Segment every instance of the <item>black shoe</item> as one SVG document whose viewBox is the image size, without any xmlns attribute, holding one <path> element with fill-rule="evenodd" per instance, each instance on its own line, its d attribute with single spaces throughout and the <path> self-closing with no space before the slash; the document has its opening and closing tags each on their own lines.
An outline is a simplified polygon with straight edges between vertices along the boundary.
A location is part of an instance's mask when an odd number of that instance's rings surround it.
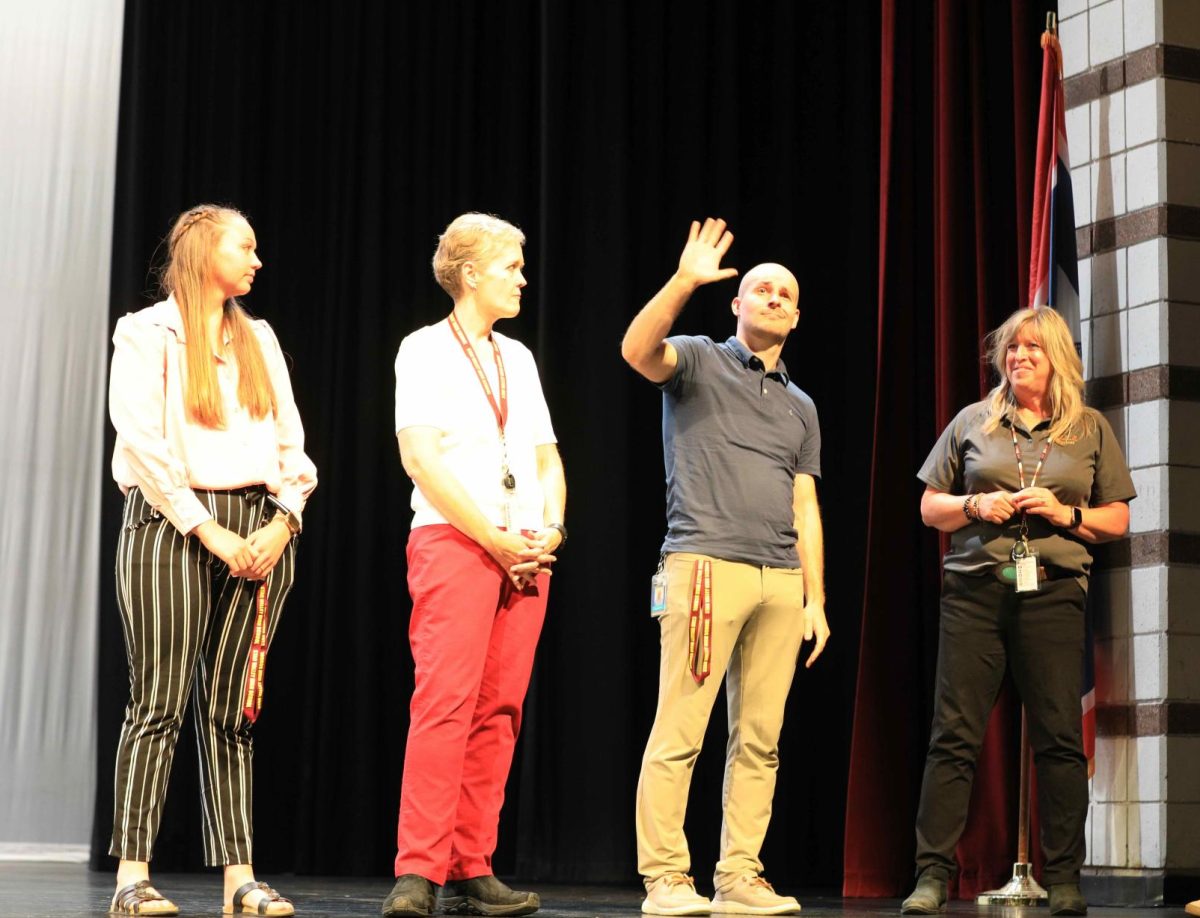
<svg viewBox="0 0 1200 918">
<path fill-rule="evenodd" d="M 901 904 L 901 914 L 937 914 L 946 911 L 947 893 L 947 878 L 932 870 L 926 870 L 918 879 L 915 889 Z"/>
<path fill-rule="evenodd" d="M 464 880 L 448 881 L 439 891 L 437 904 L 446 914 L 492 916 L 519 916 L 531 914 L 540 908 L 540 898 L 536 893 L 513 890 L 494 876 L 489 875 Z"/>
<path fill-rule="evenodd" d="M 420 918 L 431 915 L 435 904 L 433 885 L 428 879 L 416 874 L 406 874 L 397 878 L 394 887 L 383 903 L 382 914 L 391 918 L 395 916 L 416 916 Z"/>
<path fill-rule="evenodd" d="M 1087 903 L 1077 883 L 1052 884 L 1049 888 L 1049 911 L 1051 915 L 1082 916 L 1087 914 Z"/>
</svg>

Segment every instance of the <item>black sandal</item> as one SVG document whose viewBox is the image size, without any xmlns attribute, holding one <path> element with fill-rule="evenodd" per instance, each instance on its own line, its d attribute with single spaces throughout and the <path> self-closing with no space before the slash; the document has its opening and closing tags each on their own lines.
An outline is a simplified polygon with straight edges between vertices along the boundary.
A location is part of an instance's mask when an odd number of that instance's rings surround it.
<svg viewBox="0 0 1200 918">
<path fill-rule="evenodd" d="M 175 916 L 179 914 L 178 907 L 155 890 L 150 881 L 146 879 L 126 886 L 116 891 L 110 903 L 109 914 L 157 916 Z M 156 904 L 156 907 L 146 908 Z"/>
<path fill-rule="evenodd" d="M 290 900 L 282 896 L 275 890 L 263 882 L 250 881 L 239 888 L 233 895 L 231 903 L 224 905 L 222 910 L 224 914 L 244 913 L 260 915 L 287 916 L 294 915 L 294 909 Z M 245 905 L 244 900 L 246 895 L 255 890 L 261 890 L 264 894 L 256 907 Z M 286 910 L 268 911 L 270 907 L 277 904 L 286 905 Z"/>
</svg>

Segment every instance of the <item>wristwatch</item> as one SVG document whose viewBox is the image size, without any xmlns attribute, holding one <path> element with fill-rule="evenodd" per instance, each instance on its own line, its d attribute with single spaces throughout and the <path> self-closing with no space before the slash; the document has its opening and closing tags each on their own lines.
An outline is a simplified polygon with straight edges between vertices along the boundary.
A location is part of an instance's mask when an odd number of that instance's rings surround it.
<svg viewBox="0 0 1200 918">
<path fill-rule="evenodd" d="M 1082 522 L 1082 512 L 1080 507 L 1075 506 L 1071 508 L 1072 512 L 1072 518 L 1065 528 L 1073 530 L 1078 528 Z"/>
<path fill-rule="evenodd" d="M 282 519 L 291 534 L 295 535 L 300 533 L 302 529 L 302 524 L 299 516 L 271 494 L 267 492 L 266 500 L 274 506 L 277 510 L 276 518 Z"/>
<path fill-rule="evenodd" d="M 281 510 L 278 510 L 274 519 L 281 519 L 287 527 L 292 536 L 300 533 L 302 528 L 299 518 L 293 512 Z"/>
<path fill-rule="evenodd" d="M 561 548 L 566 542 L 568 538 L 567 528 L 561 523 L 551 523 L 545 528 L 554 529 L 559 532 L 561 538 L 559 547 Z"/>
</svg>

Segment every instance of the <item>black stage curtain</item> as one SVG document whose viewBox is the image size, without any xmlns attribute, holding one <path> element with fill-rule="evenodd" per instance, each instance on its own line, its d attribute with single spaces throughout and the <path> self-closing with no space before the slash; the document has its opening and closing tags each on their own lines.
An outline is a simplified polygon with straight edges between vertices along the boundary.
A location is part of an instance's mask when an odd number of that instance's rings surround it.
<svg viewBox="0 0 1200 918">
<path fill-rule="evenodd" d="M 1029 0 L 1004 4 L 978 0 L 881 0 L 881 143 L 877 386 L 865 593 L 845 835 L 845 896 L 899 896 L 913 885 L 914 824 L 932 713 L 932 690 L 938 639 L 939 557 L 946 543 L 919 522 L 918 503 L 923 487 L 914 476 L 942 429 L 961 407 L 980 398 L 995 382 L 979 356 L 981 338 L 1024 302 L 1030 249 L 1030 224 L 1044 9 Z M 980 758 L 967 828 L 957 850 L 961 871 L 951 892 L 967 898 L 1007 881 L 1016 852 L 1019 704 L 1007 686 L 992 718 Z M 1034 863 L 1040 865 L 1035 822 L 1030 844 Z"/>
<path fill-rule="evenodd" d="M 393 358 L 401 337 L 450 309 L 428 270 L 436 235 L 454 215 L 471 208 L 498 213 L 526 229 L 529 285 L 522 315 L 502 328 L 529 344 L 537 356 L 567 471 L 571 538 L 559 565 L 503 820 L 497 872 L 565 881 L 634 881 L 633 797 L 641 751 L 655 707 L 658 640 L 646 597 L 664 527 L 659 394 L 621 362 L 618 343 L 628 321 L 673 269 L 691 217 L 725 216 L 738 238 L 727 261 L 744 270 L 761 260 L 783 261 L 801 278 L 803 317 L 784 354 L 794 379 L 816 399 L 824 429 L 823 482 L 831 645 L 817 667 L 798 676 L 788 712 L 773 825 L 764 853 L 770 878 L 785 886 L 837 886 L 842 876 L 842 833 L 862 594 L 874 400 L 879 89 L 879 11 L 875 3 L 654 2 L 228 3 L 126 2 L 111 308 L 114 319 L 155 299 L 147 267 L 174 214 L 198 201 L 233 202 L 250 215 L 265 266 L 246 305 L 271 322 L 292 362 L 293 382 L 321 482 L 305 516 L 296 583 L 268 667 L 265 708 L 256 730 L 256 865 L 262 873 L 389 874 L 412 675 L 404 560 L 409 492 L 393 436 Z M 93 865 L 110 870 L 112 759 L 126 691 L 125 663 L 111 580 L 102 585 L 98 773 Z M 177 755 L 155 869 L 190 869 L 200 864 L 198 798 L 192 738 L 185 733 Z M 695 777 L 688 825 L 695 873 L 704 879 L 716 857 L 725 728 L 720 703 Z M 730 283 L 699 293 L 677 330 L 723 338 L 734 331 Z M 120 494 L 105 488 L 102 568 L 112 570 Z"/>
</svg>

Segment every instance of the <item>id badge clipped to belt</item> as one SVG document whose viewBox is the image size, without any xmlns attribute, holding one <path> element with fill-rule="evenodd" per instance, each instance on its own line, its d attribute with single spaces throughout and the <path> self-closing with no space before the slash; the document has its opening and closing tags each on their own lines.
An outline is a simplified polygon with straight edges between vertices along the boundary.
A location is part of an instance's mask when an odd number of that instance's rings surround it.
<svg viewBox="0 0 1200 918">
<path fill-rule="evenodd" d="M 651 595 L 650 610 L 651 616 L 657 618 L 662 616 L 666 610 L 667 596 L 667 574 L 665 570 L 665 557 L 661 557 L 657 569 L 651 580 Z"/>
</svg>

